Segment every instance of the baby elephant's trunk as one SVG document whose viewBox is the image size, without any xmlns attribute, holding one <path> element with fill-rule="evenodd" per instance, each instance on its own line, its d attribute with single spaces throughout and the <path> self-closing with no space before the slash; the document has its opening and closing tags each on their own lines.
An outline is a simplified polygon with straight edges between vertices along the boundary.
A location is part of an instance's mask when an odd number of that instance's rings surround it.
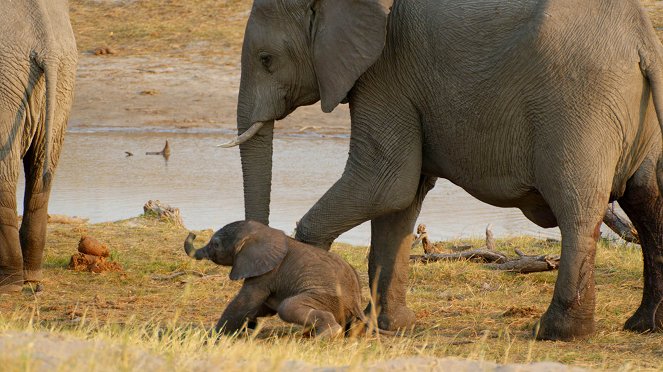
<svg viewBox="0 0 663 372">
<path fill-rule="evenodd" d="M 184 248 L 187 255 L 198 260 L 204 259 L 208 258 L 207 252 L 205 248 L 202 248 L 198 250 L 194 247 L 193 242 L 197 236 L 193 233 L 189 233 L 184 243 Z"/>
</svg>

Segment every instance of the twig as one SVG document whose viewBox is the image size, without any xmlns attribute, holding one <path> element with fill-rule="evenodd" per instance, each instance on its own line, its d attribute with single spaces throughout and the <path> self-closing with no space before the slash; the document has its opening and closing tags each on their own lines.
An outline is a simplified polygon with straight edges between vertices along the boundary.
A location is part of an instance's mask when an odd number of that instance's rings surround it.
<svg viewBox="0 0 663 372">
<path fill-rule="evenodd" d="M 196 271 L 191 270 L 188 270 L 184 271 L 177 271 L 167 275 L 153 275 L 151 278 L 154 280 L 169 280 L 185 275 L 193 275 L 202 278 L 210 276 L 204 273 Z"/>
</svg>

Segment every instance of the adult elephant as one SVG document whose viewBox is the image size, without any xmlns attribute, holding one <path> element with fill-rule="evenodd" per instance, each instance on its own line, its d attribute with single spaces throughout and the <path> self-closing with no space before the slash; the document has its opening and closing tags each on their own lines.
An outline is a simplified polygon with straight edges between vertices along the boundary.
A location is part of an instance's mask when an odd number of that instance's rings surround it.
<svg viewBox="0 0 663 372">
<path fill-rule="evenodd" d="M 41 277 L 41 266 L 47 226 L 47 207 L 53 174 L 57 164 L 72 100 L 77 58 L 77 49 L 69 19 L 68 0 L 15 0 L 0 2 L 0 112 L 0 292 L 19 291 L 25 281 L 39 281 Z M 16 188 L 21 160 L 26 178 L 23 219 L 19 231 L 16 210 Z"/>
<path fill-rule="evenodd" d="M 660 190 L 662 141 L 660 124 L 663 113 L 663 49 L 638 1 L 588 0 L 255 0 L 248 22 L 242 52 L 242 72 L 237 115 L 239 137 L 229 144 L 240 144 L 244 181 L 246 218 L 268 223 L 274 120 L 282 119 L 299 106 L 320 102 L 325 113 L 349 101 L 352 121 L 349 157 L 344 173 L 299 222 L 296 239 L 326 248 L 344 231 L 371 219 L 372 233 L 369 263 L 370 284 L 377 285 L 380 327 L 388 330 L 411 325 L 415 318 L 405 301 L 408 255 L 414 224 L 425 196 L 438 177 L 446 178 L 482 201 L 498 206 L 520 208 L 526 217 L 542 227 L 561 227 L 562 249 L 560 268 L 551 304 L 541 319 L 538 338 L 567 340 L 592 334 L 595 326 L 594 255 L 606 203 L 618 199 L 642 237 L 645 279 L 642 303 L 625 327 L 633 331 L 663 330 L 663 201 Z"/>
</svg>

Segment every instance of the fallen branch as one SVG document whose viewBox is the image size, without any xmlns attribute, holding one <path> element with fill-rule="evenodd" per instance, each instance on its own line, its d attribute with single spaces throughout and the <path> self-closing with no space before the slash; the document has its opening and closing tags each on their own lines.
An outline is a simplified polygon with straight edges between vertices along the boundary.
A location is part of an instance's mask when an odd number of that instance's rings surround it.
<svg viewBox="0 0 663 372">
<path fill-rule="evenodd" d="M 421 262 L 425 263 L 439 261 L 458 261 L 467 260 L 475 262 L 494 263 L 503 263 L 508 261 L 507 257 L 501 253 L 483 248 L 472 250 L 470 250 L 454 253 L 447 254 L 435 253 L 420 255 L 411 255 L 409 260 L 416 262 Z"/>
<path fill-rule="evenodd" d="M 557 270 L 559 266 L 560 257 L 556 256 L 542 255 L 537 256 L 527 255 L 515 248 L 515 252 L 518 254 L 519 258 L 510 260 L 501 264 L 495 263 L 487 264 L 486 266 L 492 269 L 507 271 L 526 274 L 527 273 L 548 271 Z"/>
<path fill-rule="evenodd" d="M 427 253 L 423 255 L 410 255 L 410 261 L 424 263 L 440 261 L 460 261 L 465 260 L 476 262 L 486 263 L 488 268 L 519 273 L 529 273 L 556 270 L 559 266 L 560 257 L 556 256 L 542 255 L 527 255 L 518 249 L 514 249 L 519 258 L 510 259 L 505 255 L 494 250 L 495 246 L 495 242 L 490 224 L 486 229 L 486 246 L 481 248 L 446 254 L 438 253 Z"/>
<path fill-rule="evenodd" d="M 614 211 L 613 207 L 609 206 L 606 211 L 603 221 L 606 225 L 625 241 L 636 244 L 640 244 L 639 236 L 637 231 L 628 219 L 621 216 Z"/>
<path fill-rule="evenodd" d="M 192 275 L 197 276 L 201 278 L 208 276 L 207 274 L 201 272 L 189 270 L 185 271 L 177 271 L 167 275 L 153 275 L 150 279 L 157 280 L 169 280 L 174 279 L 180 276 L 187 275 Z"/>
</svg>

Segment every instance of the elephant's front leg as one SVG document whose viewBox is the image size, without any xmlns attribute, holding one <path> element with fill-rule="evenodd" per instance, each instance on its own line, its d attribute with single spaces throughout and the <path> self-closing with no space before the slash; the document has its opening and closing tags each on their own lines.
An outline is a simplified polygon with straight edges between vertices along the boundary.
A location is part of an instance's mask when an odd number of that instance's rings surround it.
<svg viewBox="0 0 663 372">
<path fill-rule="evenodd" d="M 411 327 L 415 321 L 415 315 L 406 305 L 406 297 L 409 256 L 413 240 L 413 231 L 416 220 L 420 212 L 422 203 L 426 194 L 434 187 L 436 181 L 435 177 L 422 176 L 416 196 L 409 207 L 403 210 L 373 219 L 371 223 L 371 245 L 369 257 L 369 281 L 371 293 L 375 293 L 377 297 L 374 301 L 378 306 L 378 325 L 380 329 L 393 330 Z M 366 312 L 370 315 L 371 310 L 369 305 Z"/>
<path fill-rule="evenodd" d="M 343 175 L 306 214 L 298 223 L 296 236 L 297 240 L 328 249 L 339 235 L 364 222 L 409 208 L 416 195 L 422 166 L 422 133 L 417 112 L 413 108 L 394 106 L 384 107 L 368 97 L 358 97 L 351 105 L 352 126 L 349 155 Z"/>
<path fill-rule="evenodd" d="M 271 293 L 261 285 L 252 285 L 245 282 L 240 291 L 236 296 L 229 304 L 218 321 L 214 329 L 217 335 L 222 333 L 230 335 L 236 333 L 241 330 L 244 324 L 248 322 L 247 326 L 259 316 L 263 314 L 264 304 Z"/>
</svg>

